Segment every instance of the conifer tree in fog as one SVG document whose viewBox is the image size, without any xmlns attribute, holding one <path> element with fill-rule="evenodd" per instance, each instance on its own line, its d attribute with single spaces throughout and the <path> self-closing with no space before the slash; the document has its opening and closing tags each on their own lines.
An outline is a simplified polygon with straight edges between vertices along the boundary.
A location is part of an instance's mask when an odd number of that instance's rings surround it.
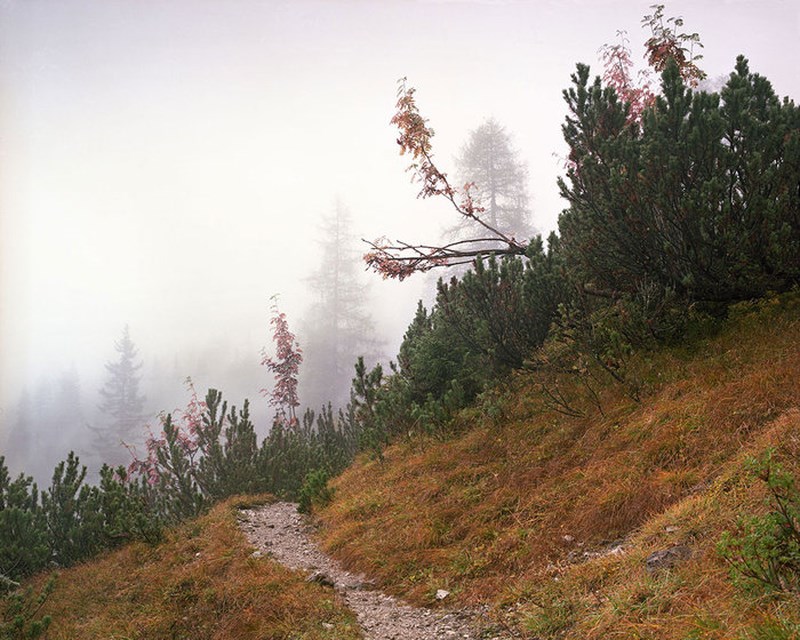
<svg viewBox="0 0 800 640">
<path fill-rule="evenodd" d="M 473 184 L 472 196 L 483 209 L 481 217 L 491 227 L 519 241 L 527 241 L 534 235 L 530 220 L 529 198 L 527 188 L 527 167 L 519 158 L 510 135 L 494 118 L 490 118 L 471 132 L 456 161 L 460 184 Z M 450 236 L 459 239 L 472 237 L 480 229 L 474 221 L 465 218 L 456 226 L 446 231 Z"/>
<path fill-rule="evenodd" d="M 352 230 L 352 219 L 348 209 L 337 200 L 331 213 L 323 218 L 320 229 L 319 266 L 308 280 L 313 300 L 301 331 L 304 338 L 306 363 L 301 379 L 302 395 L 306 406 L 318 408 L 329 401 L 338 406 L 344 406 L 348 399 L 354 364 L 357 358 L 363 355 L 369 360 L 375 357 L 380 347 L 375 337 L 373 323 L 367 309 L 368 293 L 362 266 L 359 242 Z"/>
<path fill-rule="evenodd" d="M 84 446 L 84 440 L 80 437 L 85 431 L 86 422 L 83 407 L 80 378 L 74 364 L 70 369 L 64 370 L 54 383 L 51 403 L 47 412 L 49 418 L 44 424 L 38 425 L 39 429 L 46 428 L 46 441 L 49 452 L 47 468 L 51 472 L 53 466 L 64 457 L 65 453 L 72 449 L 79 450 Z M 41 446 L 36 448 L 42 450 Z"/>
<path fill-rule="evenodd" d="M 101 427 L 91 427 L 94 437 L 93 447 L 103 461 L 113 465 L 127 462 L 129 457 L 124 445 L 141 439 L 145 417 L 143 413 L 145 398 L 140 392 L 139 385 L 141 378 L 138 372 L 143 364 L 137 361 L 138 351 L 131 338 L 127 324 L 120 340 L 115 343 L 115 349 L 119 357 L 105 364 L 109 376 L 100 391 L 102 399 L 99 409 L 105 416 L 105 424 Z"/>
<path fill-rule="evenodd" d="M 14 420 L 5 447 L 5 452 L 10 464 L 11 470 L 15 474 L 24 470 L 29 473 L 33 473 L 31 462 L 32 453 L 35 447 L 33 428 L 34 420 L 34 413 L 32 399 L 28 390 L 24 389 L 21 394 L 16 407 Z"/>
<path fill-rule="evenodd" d="M 9 468 L 15 473 L 23 471 L 27 474 L 31 474 L 38 480 L 48 481 L 54 465 L 71 449 L 80 450 L 84 442 L 85 419 L 82 406 L 81 387 L 78 373 L 74 366 L 61 372 L 57 378 L 41 377 L 32 394 L 28 389 L 23 389 L 9 423 L 10 429 L 4 452 L 7 457 Z"/>
</svg>

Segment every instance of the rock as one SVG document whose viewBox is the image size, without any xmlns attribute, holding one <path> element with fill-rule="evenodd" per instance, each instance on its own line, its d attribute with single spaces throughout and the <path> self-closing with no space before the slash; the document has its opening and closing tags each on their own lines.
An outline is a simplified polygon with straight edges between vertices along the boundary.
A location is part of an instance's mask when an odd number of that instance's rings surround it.
<svg viewBox="0 0 800 640">
<path fill-rule="evenodd" d="M 566 561 L 571 564 L 574 564 L 611 555 L 617 555 L 625 553 L 626 549 L 623 541 L 615 541 L 605 547 L 598 550 L 574 550 L 569 552 L 566 557 Z M 582 543 L 578 543 L 577 546 L 582 548 Z M 555 570 L 555 567 L 549 568 L 547 569 Z"/>
<path fill-rule="evenodd" d="M 342 589 L 346 590 L 359 591 L 371 590 L 375 589 L 375 585 L 373 582 L 366 580 L 349 580 L 346 582 L 340 583 L 338 586 Z"/>
<path fill-rule="evenodd" d="M 442 589 L 438 589 L 436 592 L 435 596 L 436 600 L 443 600 L 449 596 L 450 592 L 446 590 Z"/>
<path fill-rule="evenodd" d="M 253 552 L 250 557 L 253 558 L 260 558 L 264 555 L 263 554 L 260 550 L 257 550 Z"/>
<path fill-rule="evenodd" d="M 646 560 L 646 569 L 649 574 L 655 574 L 662 570 L 671 568 L 677 564 L 690 558 L 692 554 L 692 550 L 687 545 L 677 545 L 666 549 L 657 551 L 650 554 Z"/>
<path fill-rule="evenodd" d="M 306 580 L 309 582 L 313 582 L 324 586 L 333 587 L 335 584 L 334 580 L 327 574 L 322 571 L 315 571 L 310 574 Z"/>
</svg>

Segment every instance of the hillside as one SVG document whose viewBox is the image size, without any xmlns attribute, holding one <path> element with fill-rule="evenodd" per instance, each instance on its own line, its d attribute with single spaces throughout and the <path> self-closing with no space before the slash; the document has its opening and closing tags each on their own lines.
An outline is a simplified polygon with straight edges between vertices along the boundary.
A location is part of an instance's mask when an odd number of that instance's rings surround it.
<svg viewBox="0 0 800 640">
<path fill-rule="evenodd" d="M 552 153 L 552 139 L 527 129 L 556 121 L 534 108 L 515 124 L 486 119 L 447 167 L 463 100 L 436 107 L 442 85 L 429 76 L 438 58 L 401 55 L 425 63 L 398 80 L 393 114 L 364 94 L 367 111 L 348 108 L 338 95 L 326 111 L 348 143 L 316 137 L 314 145 L 336 153 L 297 153 L 312 136 L 300 110 L 262 121 L 292 135 L 270 147 L 283 151 L 260 173 L 291 192 L 292 206 L 257 207 L 265 192 L 222 186 L 224 209 L 269 217 L 271 248 L 255 226 L 188 225 L 201 235 L 169 238 L 187 222 L 148 226 L 144 236 L 118 223 L 170 202 L 161 198 L 112 216 L 113 245 L 123 266 L 126 243 L 137 245 L 122 276 L 96 269 L 104 285 L 81 303 L 73 285 L 21 286 L 23 305 L 61 291 L 75 303 L 72 338 L 35 320 L 13 329 L 37 348 L 17 355 L 19 402 L 0 427 L 13 429 L 0 456 L 0 638 L 234 639 L 493 640 L 601 640 L 606 638 L 800 640 L 800 108 L 761 73 L 762 57 L 735 56 L 725 77 L 701 69 L 701 36 L 655 3 L 639 23 L 646 39 L 638 51 L 624 29 L 598 50 L 601 21 L 581 36 L 572 15 L 564 45 L 506 66 L 516 86 L 534 86 L 537 104 L 544 104 L 553 87 L 531 60 L 554 60 L 563 102 L 557 116 L 564 145 L 548 160 L 558 208 L 540 206 L 541 172 L 532 172 L 513 142 L 513 127 L 540 153 Z M 417 198 L 435 204 L 453 219 L 433 224 L 435 209 L 418 210 L 382 178 L 384 152 L 361 146 L 355 162 L 343 162 L 338 149 L 384 139 L 377 129 L 346 126 L 335 110 L 354 112 L 365 125 L 374 106 L 390 125 Z M 434 291 L 425 291 L 395 353 L 385 355 L 371 312 L 396 330 L 406 295 L 385 287 L 380 303 L 355 276 L 365 269 L 390 280 L 440 274 Z M 364 245 L 350 248 L 345 200 L 322 226 L 319 250 L 287 226 L 334 182 L 373 213 L 356 215 Z M 58 377 L 65 350 L 81 350 L 88 381 L 100 381 L 99 346 L 77 334 L 103 336 L 115 322 L 125 326 L 93 403 L 84 402 L 78 369 Z M 201 250 L 181 259 L 171 246 L 205 247 L 222 232 L 220 269 L 179 284 L 172 264 L 212 264 Z M 180 290 L 180 314 L 150 303 L 136 320 L 135 301 Z M 514 107 L 488 84 L 470 81 L 471 93 Z M 142 356 L 130 336 L 129 323 L 145 328 Z M 185 406 L 168 389 L 187 374 Z M 284 543 L 306 562 L 279 564 Z M 311 156 L 322 166 L 332 182 L 312 179 Z M 440 147 L 429 112 L 449 131 Z M 268 322 L 251 303 L 270 297 Z M 111 292 L 131 292 L 115 313 Z M 421 233 L 417 241 L 398 238 L 404 227 Z M 239 119 L 200 118 L 214 128 Z M 203 396 L 193 381 L 215 377 Z M 205 334 L 193 317 L 216 320 Z M 296 85 L 269 102 L 291 101 Z M 223 135 L 237 150 L 247 136 Z M 277 169 L 298 160 L 286 181 Z M 248 177 L 229 163 L 235 183 Z M 140 144 L 158 150 L 164 136 Z M 487 70 L 501 60 L 481 55 Z M 61 449 L 66 457 L 44 472 Z"/>
<path fill-rule="evenodd" d="M 365 453 L 335 481 L 333 502 L 315 512 L 321 544 L 345 569 L 364 574 L 379 587 L 416 605 L 453 608 L 488 604 L 493 628 L 524 638 L 783 639 L 799 637 L 800 603 L 796 595 L 771 594 L 736 583 L 717 548 L 724 531 L 738 532 L 738 518 L 768 511 L 767 486 L 748 469 L 747 460 L 772 450 L 772 459 L 797 477 L 800 472 L 800 294 L 790 293 L 732 307 L 728 320 L 697 325 L 684 343 L 634 357 L 627 375 L 638 380 L 639 400 L 631 399 L 630 386 L 606 385 L 590 395 L 579 381 L 561 383 L 560 392 L 570 408 L 552 406 L 543 390 L 554 381 L 541 373 L 521 371 L 459 415 L 448 431 L 432 435 L 409 434 L 384 450 L 382 461 Z M 269 560 L 251 558 L 252 549 L 236 526 L 237 510 L 264 500 L 235 498 L 214 507 L 209 514 L 169 530 L 159 546 L 135 543 L 59 573 L 55 589 L 37 615 L 54 618 L 46 638 L 359 638 L 355 617 L 328 588 L 309 582 Z M 29 581 L 35 596 L 48 578 L 45 573 Z M 656 551 L 667 557 L 665 567 L 651 560 Z M 436 600 L 437 589 L 450 592 L 444 601 Z"/>
<path fill-rule="evenodd" d="M 520 372 L 498 392 L 485 394 L 475 407 L 462 412 L 450 433 L 434 437 L 410 436 L 388 448 L 381 462 L 365 456 L 335 481 L 335 500 L 319 513 L 323 546 L 348 567 L 374 576 L 385 588 L 414 602 L 432 604 L 437 589 L 447 589 L 459 603 L 491 602 L 499 620 L 531 638 L 797 638 L 800 610 L 796 597 L 761 597 L 735 587 L 716 548 L 723 531 L 736 529 L 739 515 L 765 512 L 766 485 L 745 470 L 745 461 L 774 447 L 774 459 L 798 476 L 800 445 L 800 297 L 792 294 L 735 306 L 725 324 L 702 328 L 680 345 L 635 358 L 631 366 L 640 383 L 640 400 L 634 402 L 620 385 L 603 387 L 592 403 L 578 384 L 560 389 L 584 415 L 570 416 L 544 403 L 541 374 Z M 648 572 L 645 561 L 651 553 L 672 548 L 679 561 L 672 567 Z"/>
<path fill-rule="evenodd" d="M 217 506 L 207 515 L 169 531 L 164 542 L 156 546 L 135 543 L 80 565 L 61 571 L 57 576 L 54 590 L 36 617 L 50 615 L 53 621 L 45 636 L 48 640 L 137 639 L 246 640 L 252 638 L 354 639 L 359 637 L 353 616 L 331 590 L 306 580 L 303 574 L 293 573 L 267 558 L 251 558 L 253 550 L 236 524 L 238 509 L 261 504 L 265 501 L 232 499 Z M 47 576 L 41 576 L 33 582 L 36 596 Z M 30 637 L 10 633 L 9 638 Z"/>
</svg>

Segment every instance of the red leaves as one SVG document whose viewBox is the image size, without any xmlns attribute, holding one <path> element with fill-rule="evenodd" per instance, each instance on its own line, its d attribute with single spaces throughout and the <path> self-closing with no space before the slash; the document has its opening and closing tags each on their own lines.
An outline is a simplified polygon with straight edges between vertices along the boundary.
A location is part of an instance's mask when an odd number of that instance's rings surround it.
<svg viewBox="0 0 800 640">
<path fill-rule="evenodd" d="M 485 207 L 481 206 L 473 196 L 472 191 L 476 186 L 476 182 L 470 182 L 463 185 L 461 200 L 457 208 L 464 213 L 465 217 L 476 218 L 480 214 L 485 212 Z"/>
<path fill-rule="evenodd" d="M 376 250 L 366 253 L 363 258 L 368 267 L 383 275 L 384 278 L 396 278 L 401 281 L 416 272 L 422 272 L 428 270 L 409 262 L 404 262 L 400 261 L 389 251 L 390 247 L 380 246 L 374 243 L 370 243 Z"/>
<path fill-rule="evenodd" d="M 638 73 L 638 79 L 635 84 L 632 75 L 633 65 L 629 43 L 626 32 L 618 31 L 620 42 L 614 45 L 604 45 L 600 50 L 601 58 L 604 68 L 603 80 L 606 84 L 614 89 L 618 97 L 629 105 L 629 109 L 627 123 L 639 123 L 645 109 L 653 104 L 655 96 L 650 87 L 650 74 L 643 70 Z"/>
<path fill-rule="evenodd" d="M 300 404 L 297 391 L 298 383 L 299 367 L 303 360 L 302 351 L 296 341 L 295 336 L 289 329 L 285 314 L 278 311 L 277 304 L 272 304 L 272 310 L 273 316 L 269 322 L 274 327 L 273 338 L 276 349 L 275 359 L 267 354 L 263 349 L 261 364 L 265 366 L 274 374 L 275 384 L 273 390 L 261 389 L 262 394 L 268 397 L 270 405 L 277 407 L 275 421 L 295 427 L 298 423 L 296 415 L 296 409 Z"/>
<path fill-rule="evenodd" d="M 642 24 L 649 27 L 651 31 L 651 36 L 645 43 L 646 52 L 645 57 L 650 67 L 658 73 L 663 71 L 670 60 L 674 61 L 678 67 L 683 81 L 690 86 L 695 87 L 707 76 L 695 63 L 703 57 L 694 53 L 694 46 L 703 47 L 698 34 L 677 33 L 677 29 L 683 26 L 683 19 L 679 17 L 670 17 L 665 20 L 663 13 L 664 5 L 653 5 L 654 13 L 643 17 Z"/>
<path fill-rule="evenodd" d="M 407 170 L 413 172 L 412 180 L 423 183 L 418 197 L 444 196 L 460 215 L 472 220 L 487 231 L 491 237 L 469 239 L 440 246 L 414 245 L 398 241 L 393 245 L 384 237 L 368 243 L 373 249 L 363 256 L 368 267 L 378 272 L 385 278 L 396 278 L 401 280 L 417 272 L 424 272 L 437 267 L 456 265 L 471 262 L 477 257 L 490 254 L 523 254 L 527 245 L 508 237 L 484 221 L 479 215 L 485 211 L 470 193 L 475 183 L 466 183 L 460 193 L 448 182 L 446 174 L 438 169 L 433 161 L 431 138 L 434 132 L 419 112 L 414 97 L 415 89 L 407 86 L 405 77 L 399 83 L 396 111 L 390 122 L 398 127 L 400 135 L 397 139 L 401 155 L 410 154 L 412 161 Z"/>
<path fill-rule="evenodd" d="M 635 82 L 632 75 L 633 65 L 629 41 L 625 31 L 617 31 L 620 42 L 614 45 L 604 45 L 600 50 L 601 60 L 604 67 L 603 82 L 615 90 L 618 97 L 629 104 L 628 123 L 640 123 L 644 111 L 655 102 L 655 94 L 651 88 L 653 72 L 660 73 L 665 69 L 670 60 L 674 61 L 684 82 L 694 88 L 706 75 L 695 63 L 703 57 L 694 53 L 694 46 L 702 47 L 698 34 L 677 33 L 676 29 L 683 26 L 683 18 L 664 18 L 662 5 L 653 5 L 654 13 L 643 18 L 642 25 L 650 28 L 651 36 L 645 43 L 645 55 L 649 69 L 639 71 Z"/>
<path fill-rule="evenodd" d="M 447 248 L 415 246 L 400 242 L 395 245 L 391 245 L 386 237 L 368 243 L 374 249 L 362 257 L 368 266 L 379 273 L 385 278 L 396 278 L 401 281 L 414 273 L 427 271 L 435 267 L 448 265 L 448 260 L 457 257 L 454 253 L 445 256 L 442 252 Z M 397 254 L 404 251 L 411 254 L 403 256 Z"/>
<path fill-rule="evenodd" d="M 194 467 L 196 455 L 200 447 L 199 442 L 199 434 L 203 427 L 202 416 L 207 406 L 205 402 L 199 399 L 191 378 L 186 378 L 185 383 L 191 395 L 185 411 L 176 411 L 177 419 L 173 424 L 175 431 L 176 442 L 188 460 L 191 467 Z M 157 485 L 162 476 L 171 470 L 164 465 L 168 465 L 166 454 L 167 442 L 163 428 L 157 438 L 148 427 L 149 434 L 145 442 L 146 457 L 141 460 L 133 449 L 129 447 L 133 459 L 128 468 L 129 474 L 145 476 L 151 486 Z M 163 426 L 167 414 L 162 413 L 158 416 Z M 162 452 L 161 459 L 158 452 Z"/>
<path fill-rule="evenodd" d="M 399 128 L 400 136 L 397 140 L 401 155 L 410 154 L 413 161 L 407 170 L 414 172 L 413 178 L 423 183 L 423 187 L 417 197 L 425 198 L 435 195 L 453 196 L 454 192 L 448 182 L 445 174 L 439 171 L 437 167 L 433 164 L 431 150 L 431 139 L 435 132 L 427 126 L 427 120 L 421 116 L 416 105 L 414 97 L 415 89 L 407 87 L 405 78 L 400 80 L 398 91 L 397 111 L 389 122 Z"/>
</svg>

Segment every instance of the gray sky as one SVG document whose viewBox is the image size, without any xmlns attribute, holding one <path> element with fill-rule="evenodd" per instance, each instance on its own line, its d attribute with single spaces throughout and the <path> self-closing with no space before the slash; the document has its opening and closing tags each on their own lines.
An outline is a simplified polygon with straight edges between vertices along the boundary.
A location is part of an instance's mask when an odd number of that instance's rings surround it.
<svg viewBox="0 0 800 640">
<path fill-rule="evenodd" d="M 210 343 L 256 351 L 269 341 L 267 299 L 278 292 L 291 322 L 305 307 L 302 278 L 316 267 L 315 226 L 337 196 L 350 208 L 360 236 L 426 240 L 450 219 L 444 202 L 417 201 L 390 125 L 398 77 L 417 87 L 418 106 L 436 131 L 435 154 L 445 170 L 470 131 L 491 115 L 508 129 L 528 166 L 536 227 L 553 230 L 562 204 L 555 183 L 564 149 L 560 129 L 565 111 L 561 95 L 578 60 L 597 66 L 597 49 L 626 28 L 638 61 L 647 35 L 639 23 L 651 0 L 411 1 L 87 1 L 0 0 L 0 408 L 11 409 L 22 386 L 73 365 L 81 372 L 102 371 L 126 322 L 143 358 L 170 357 Z M 752 69 L 769 77 L 779 94 L 800 99 L 800 0 L 699 0 L 667 3 L 667 15 L 683 15 L 687 31 L 698 31 L 705 46 L 702 66 L 712 77 L 731 72 L 738 52 L 749 57 Z M 373 276 L 382 303 L 374 310 L 395 349 L 426 281 L 392 283 Z"/>
</svg>

